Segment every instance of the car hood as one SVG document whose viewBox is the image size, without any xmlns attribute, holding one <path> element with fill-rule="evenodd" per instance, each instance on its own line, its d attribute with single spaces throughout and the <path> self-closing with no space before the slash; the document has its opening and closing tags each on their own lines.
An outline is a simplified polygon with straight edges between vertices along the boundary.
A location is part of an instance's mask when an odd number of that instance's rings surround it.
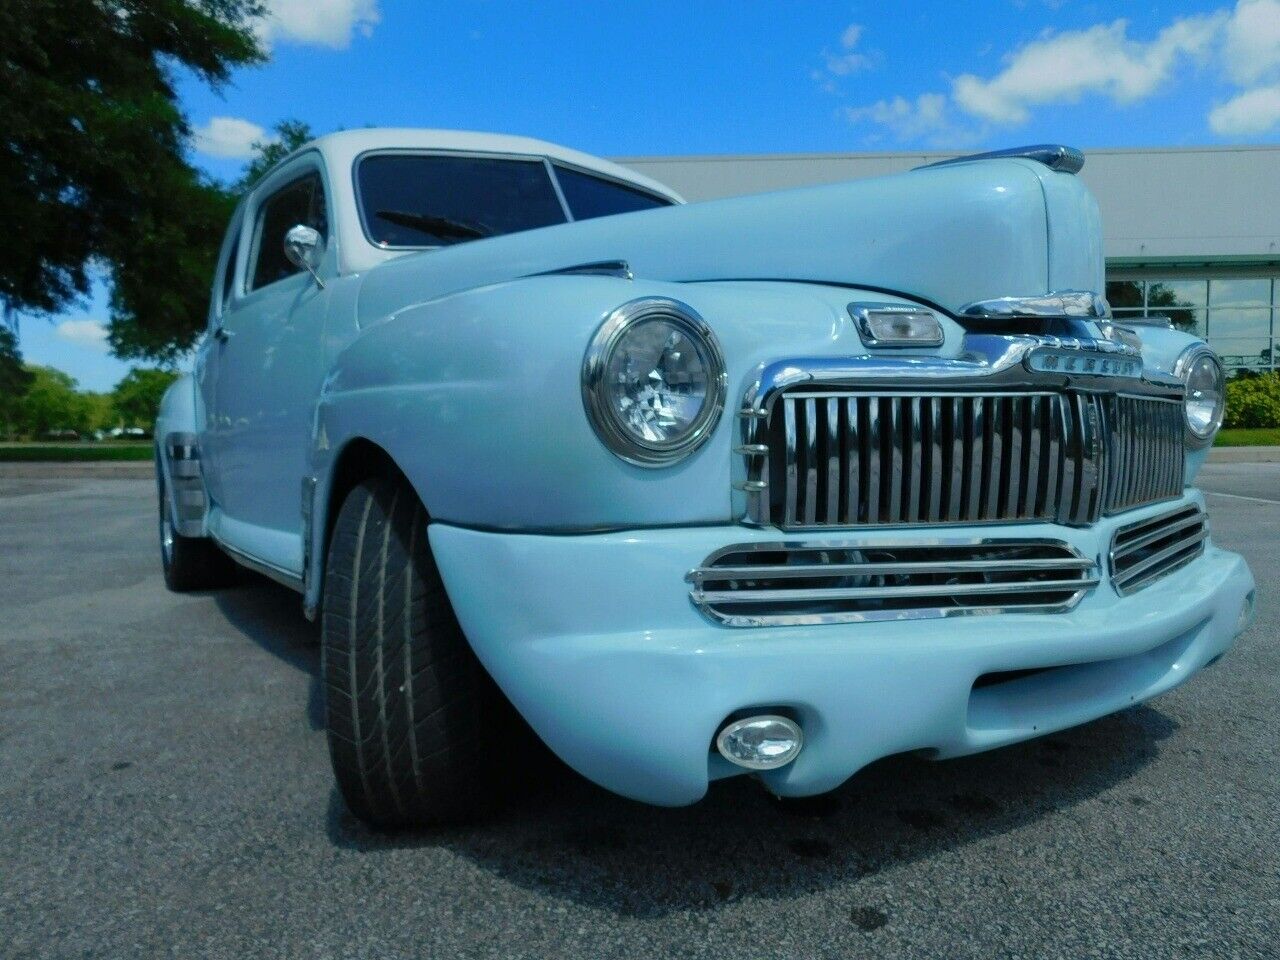
<svg viewBox="0 0 1280 960">
<path fill-rule="evenodd" d="M 957 313 L 968 303 L 1000 297 L 1022 297 L 1067 290 L 1102 291 L 1104 270 L 1100 219 L 1096 201 L 1076 177 L 1030 160 L 1003 158 L 971 161 L 873 179 L 692 204 L 565 224 L 403 256 L 369 270 L 358 298 L 360 324 L 371 324 L 408 306 L 475 288 L 602 261 L 624 261 L 636 277 L 669 281 L 748 280 L 790 280 L 855 286 L 895 292 Z"/>
</svg>

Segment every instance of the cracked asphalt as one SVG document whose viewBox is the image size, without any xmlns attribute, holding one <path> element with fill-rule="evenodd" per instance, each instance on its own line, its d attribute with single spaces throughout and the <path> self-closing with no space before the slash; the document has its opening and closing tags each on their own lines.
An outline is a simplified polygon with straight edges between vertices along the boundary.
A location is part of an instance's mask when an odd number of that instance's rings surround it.
<svg viewBox="0 0 1280 960">
<path fill-rule="evenodd" d="M 973 957 L 1275 957 L 1280 954 L 1280 620 L 1280 464 L 1219 464 L 1204 471 L 1215 540 L 1247 555 L 1260 585 L 1258 621 L 1221 663 L 1169 695 L 1094 723 L 1018 747 L 940 764 L 905 756 L 881 761 L 820 802 L 782 809 L 747 779 L 722 782 L 695 808 L 653 809 L 611 796 L 556 765 L 492 820 L 466 828 L 374 835 L 347 816 L 332 786 L 322 728 L 314 635 L 293 594 L 259 579 L 218 593 L 177 596 L 164 591 L 154 544 L 152 487 L 144 480 L 0 478 L 0 957 L 360 958 L 421 957 Z"/>
</svg>

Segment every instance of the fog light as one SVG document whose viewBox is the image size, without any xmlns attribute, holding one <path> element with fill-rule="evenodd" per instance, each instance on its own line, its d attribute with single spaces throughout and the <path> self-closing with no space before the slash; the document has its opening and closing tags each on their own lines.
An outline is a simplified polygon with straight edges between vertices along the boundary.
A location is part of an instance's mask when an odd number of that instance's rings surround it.
<svg viewBox="0 0 1280 960">
<path fill-rule="evenodd" d="M 1237 627 L 1237 634 L 1242 633 L 1250 624 L 1253 618 L 1255 603 L 1255 591 L 1250 591 L 1244 599 L 1238 618 Z"/>
<path fill-rule="evenodd" d="M 788 718 L 774 715 L 760 715 L 734 721 L 723 727 L 716 739 L 716 748 L 725 759 L 738 766 L 754 770 L 774 769 L 790 762 L 799 754 L 803 744 L 803 735 L 799 726 Z"/>
</svg>

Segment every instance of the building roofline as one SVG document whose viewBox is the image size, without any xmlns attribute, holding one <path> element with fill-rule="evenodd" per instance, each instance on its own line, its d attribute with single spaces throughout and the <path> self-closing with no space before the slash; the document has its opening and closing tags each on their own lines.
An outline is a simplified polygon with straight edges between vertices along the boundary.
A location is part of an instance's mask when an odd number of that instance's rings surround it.
<svg viewBox="0 0 1280 960">
<path fill-rule="evenodd" d="M 612 157 L 614 163 L 625 164 L 641 162 L 751 162 L 845 160 L 850 159 L 869 160 L 924 159 L 947 158 L 963 155 L 963 150 L 923 150 L 919 151 L 793 153 L 659 155 Z M 1280 152 L 1280 144 L 1242 144 L 1226 145 L 1081 148 L 1086 156 L 1106 155 L 1179 154 L 1253 152 Z"/>
</svg>

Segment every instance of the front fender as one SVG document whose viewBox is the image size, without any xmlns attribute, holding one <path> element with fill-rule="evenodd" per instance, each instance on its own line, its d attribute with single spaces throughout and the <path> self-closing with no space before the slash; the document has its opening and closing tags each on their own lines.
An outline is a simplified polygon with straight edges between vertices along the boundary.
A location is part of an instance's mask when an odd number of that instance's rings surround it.
<svg viewBox="0 0 1280 960">
<path fill-rule="evenodd" d="M 764 365 L 783 356 L 849 356 L 866 354 L 845 306 L 852 299 L 896 300 L 885 294 L 808 284 L 755 281 L 686 284 L 595 276 L 544 276 L 508 282 L 409 307 L 366 329 L 337 359 L 325 381 L 316 412 L 312 450 L 315 504 L 326 504 L 328 476 L 339 452 L 355 439 L 368 440 L 385 450 L 413 485 L 433 519 L 472 528 L 557 533 L 729 523 L 734 513 L 732 488 L 737 409 Z M 675 465 L 653 468 L 626 463 L 609 451 L 596 436 L 584 408 L 580 382 L 584 354 L 601 321 L 618 306 L 649 295 L 686 302 L 712 326 L 727 363 L 728 396 L 724 413 L 703 447 Z M 948 341 L 943 352 L 960 349 L 960 327 L 943 317 Z"/>
</svg>

